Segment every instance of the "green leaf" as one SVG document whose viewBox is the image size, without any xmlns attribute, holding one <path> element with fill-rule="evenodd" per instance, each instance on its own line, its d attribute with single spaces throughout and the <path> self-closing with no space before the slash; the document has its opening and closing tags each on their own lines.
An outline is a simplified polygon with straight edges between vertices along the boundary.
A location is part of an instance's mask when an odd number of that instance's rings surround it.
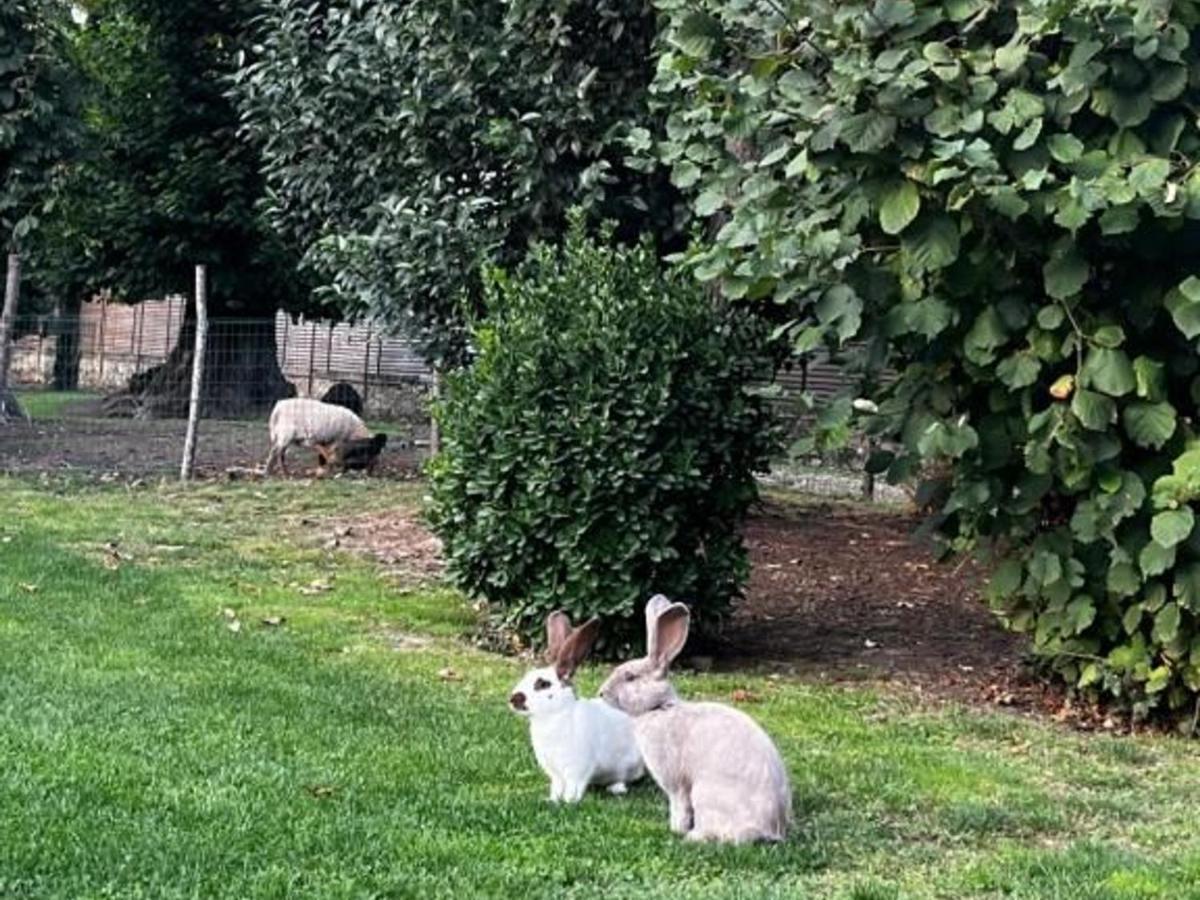
<svg viewBox="0 0 1200 900">
<path fill-rule="evenodd" d="M 1153 577 L 1164 573 L 1174 565 L 1176 556 L 1176 551 L 1174 547 L 1165 547 L 1152 540 L 1144 546 L 1139 555 L 1139 566 L 1146 577 Z"/>
<path fill-rule="evenodd" d="M 1138 397 L 1155 402 L 1161 401 L 1165 396 L 1165 383 L 1164 368 L 1162 363 L 1145 356 L 1139 356 L 1133 362 L 1134 373 L 1137 385 L 1136 391 Z"/>
<path fill-rule="evenodd" d="M 1140 196 L 1148 196 L 1161 194 L 1170 170 L 1170 165 L 1167 159 L 1152 159 L 1136 165 L 1131 169 L 1128 182 Z"/>
<path fill-rule="evenodd" d="M 1153 449 L 1161 449 L 1174 434 L 1177 426 L 1176 411 L 1169 403 L 1134 402 L 1122 411 L 1122 420 L 1125 430 L 1138 445 Z"/>
<path fill-rule="evenodd" d="M 849 148 L 852 152 L 861 153 L 877 151 L 887 146 L 895 135 L 897 124 L 895 117 L 874 111 L 869 111 L 847 117 L 844 121 L 839 132 L 839 137 Z"/>
<path fill-rule="evenodd" d="M 1007 339 L 1007 330 L 997 310 L 989 306 L 978 315 L 964 339 L 964 352 L 968 359 L 979 364 L 985 364 L 991 360 L 993 350 L 1003 344 Z"/>
<path fill-rule="evenodd" d="M 1112 349 L 1121 346 L 1125 340 L 1125 335 L 1124 331 L 1120 326 L 1112 325 L 1107 325 L 1099 328 L 1092 334 L 1091 338 L 1092 342 L 1102 347 Z"/>
<path fill-rule="evenodd" d="M 1070 635 L 1079 635 L 1095 622 L 1096 612 L 1094 601 L 1091 597 L 1080 596 L 1070 602 L 1065 611 L 1065 618 L 1067 626 L 1066 633 Z"/>
<path fill-rule="evenodd" d="M 1036 319 L 1039 327 L 1048 330 L 1054 330 L 1061 326 L 1065 319 L 1065 315 L 1061 306 L 1055 304 L 1042 307 L 1038 312 Z"/>
<path fill-rule="evenodd" d="M 686 16 L 675 33 L 673 43 L 690 56 L 706 59 L 723 39 L 723 31 L 720 21 L 715 17 L 704 12 L 694 11 Z"/>
<path fill-rule="evenodd" d="M 1116 406 L 1112 399 L 1101 394 L 1086 390 L 1077 390 L 1072 398 L 1071 405 L 1072 411 L 1085 428 L 1095 431 L 1106 431 L 1116 420 Z"/>
<path fill-rule="evenodd" d="M 695 212 L 698 216 L 705 217 L 711 216 L 724 206 L 726 199 L 724 193 L 717 189 L 704 189 L 697 197 L 693 207 Z"/>
<path fill-rule="evenodd" d="M 1200 280 L 1192 275 L 1175 290 L 1169 292 L 1165 300 L 1165 305 L 1178 329 L 1190 340 L 1200 335 Z"/>
<path fill-rule="evenodd" d="M 1023 43 L 1018 41 L 995 49 L 994 59 L 997 69 L 1006 74 L 1011 74 L 1023 66 L 1028 56 L 1028 47 Z"/>
<path fill-rule="evenodd" d="M 872 10 L 872 19 L 886 29 L 907 25 L 915 17 L 915 8 L 913 0 L 876 0 Z"/>
<path fill-rule="evenodd" d="M 988 196 L 988 205 L 998 213 L 1010 219 L 1015 220 L 1026 214 L 1029 209 L 1029 204 L 1014 188 L 1005 186 L 993 190 Z"/>
<path fill-rule="evenodd" d="M 1122 623 L 1126 633 L 1131 634 L 1138 630 L 1144 613 L 1143 606 L 1139 603 L 1135 603 L 1128 607 L 1122 617 Z"/>
<path fill-rule="evenodd" d="M 1185 506 L 1178 509 L 1162 511 L 1156 514 L 1151 521 L 1151 532 L 1154 542 L 1166 548 L 1174 547 L 1188 538 L 1194 528 L 1194 515 L 1190 507 Z"/>
<path fill-rule="evenodd" d="M 1102 232 L 1107 235 L 1131 233 L 1137 229 L 1140 218 L 1139 209 L 1133 205 L 1112 206 L 1102 214 L 1099 220 Z"/>
<path fill-rule="evenodd" d="M 1160 68 L 1156 71 L 1150 87 L 1150 95 L 1157 103 L 1166 103 L 1180 96 L 1183 92 L 1187 84 L 1188 70 L 1186 66 L 1178 65 L 1168 65 Z"/>
<path fill-rule="evenodd" d="M 1106 580 L 1106 587 L 1109 592 L 1120 597 L 1127 597 L 1136 594 L 1142 584 L 1140 575 L 1133 565 L 1127 562 L 1118 562 L 1110 566 Z"/>
<path fill-rule="evenodd" d="M 1019 151 L 1023 151 L 1028 149 L 1033 146 L 1040 134 L 1043 126 L 1043 120 L 1038 118 L 1031 121 L 1021 132 L 1013 142 L 1013 149 Z"/>
<path fill-rule="evenodd" d="M 990 600 L 997 601 L 1011 596 L 1019 590 L 1023 579 L 1023 566 L 1019 560 L 1013 559 L 1006 559 L 996 567 L 988 584 L 987 591 Z"/>
<path fill-rule="evenodd" d="M 1029 353 L 1021 353 L 1004 359 L 997 367 L 997 375 L 1002 382 L 1012 389 L 1016 390 L 1029 386 L 1036 381 L 1041 369 L 1041 363 Z"/>
<path fill-rule="evenodd" d="M 1101 347 L 1093 347 L 1088 353 L 1082 372 L 1082 384 L 1114 397 L 1121 397 L 1135 389 L 1136 381 L 1132 364 L 1123 350 Z"/>
<path fill-rule="evenodd" d="M 1067 299 L 1078 293 L 1087 282 L 1089 277 L 1089 267 L 1085 259 L 1071 251 L 1053 258 L 1043 266 L 1043 274 L 1046 293 L 1056 299 Z"/>
<path fill-rule="evenodd" d="M 911 303 L 902 304 L 901 308 L 907 331 L 917 333 L 929 339 L 943 332 L 953 322 L 953 311 L 949 305 L 934 296 Z"/>
<path fill-rule="evenodd" d="M 1047 147 L 1051 155 L 1057 162 L 1068 165 L 1078 161 L 1084 151 L 1084 144 L 1076 137 L 1069 134 L 1053 134 L 1047 140 Z"/>
<path fill-rule="evenodd" d="M 673 167 L 671 175 L 671 180 L 674 185 L 681 189 L 686 189 L 692 186 L 698 182 L 701 176 L 700 168 L 694 163 L 689 160 L 684 160 Z"/>
<path fill-rule="evenodd" d="M 1192 562 L 1177 569 L 1174 574 L 1174 582 L 1173 593 L 1180 606 L 1194 613 L 1200 612 L 1200 563 Z"/>
<path fill-rule="evenodd" d="M 902 241 L 902 247 L 909 260 L 921 270 L 931 271 L 943 268 L 953 263 L 958 258 L 960 243 L 958 227 L 954 219 L 944 214 L 920 219 L 914 228 L 908 230 Z"/>
<path fill-rule="evenodd" d="M 1177 638 L 1180 621 L 1180 610 L 1178 605 L 1174 603 L 1168 603 L 1155 615 L 1152 633 L 1152 639 L 1159 643 L 1171 643 Z"/>
<path fill-rule="evenodd" d="M 920 197 L 916 184 L 907 180 L 892 183 L 884 192 L 881 201 L 879 217 L 881 227 L 888 234 L 896 235 L 905 229 L 916 217 L 920 209 Z"/>
</svg>

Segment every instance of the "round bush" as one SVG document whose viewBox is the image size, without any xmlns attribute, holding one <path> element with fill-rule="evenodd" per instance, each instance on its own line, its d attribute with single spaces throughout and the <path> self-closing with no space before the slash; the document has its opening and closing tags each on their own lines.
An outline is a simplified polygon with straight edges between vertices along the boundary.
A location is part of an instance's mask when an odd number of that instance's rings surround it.
<svg viewBox="0 0 1200 900">
<path fill-rule="evenodd" d="M 610 230 L 594 242 L 576 219 L 561 249 L 537 245 L 514 274 L 496 269 L 485 272 L 487 318 L 473 328 L 476 357 L 470 366 L 447 376 L 437 414 L 443 436 L 442 451 L 431 465 L 433 527 L 444 541 L 451 574 L 463 589 L 488 601 L 495 624 L 537 641 L 547 612 L 562 608 L 577 620 L 601 615 L 610 652 L 639 637 L 637 614 L 648 595 L 659 591 L 688 602 L 702 629 L 718 626 L 745 582 L 749 566 L 738 528 L 757 493 L 753 473 L 765 466 L 775 440 L 766 405 L 751 387 L 772 374 L 762 329 L 753 319 L 716 305 L 688 279 L 663 272 L 651 247 L 612 247 Z"/>
</svg>

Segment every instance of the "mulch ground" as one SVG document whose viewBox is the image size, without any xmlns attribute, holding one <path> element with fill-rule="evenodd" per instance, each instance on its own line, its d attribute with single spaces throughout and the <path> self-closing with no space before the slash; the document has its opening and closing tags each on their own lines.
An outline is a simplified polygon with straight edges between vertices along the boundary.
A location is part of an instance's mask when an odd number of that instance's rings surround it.
<svg viewBox="0 0 1200 900">
<path fill-rule="evenodd" d="M 1098 710 L 1073 706 L 1062 690 L 1035 676 L 1026 663 L 1026 640 L 1003 629 L 980 598 L 982 572 L 972 561 L 943 564 L 934 560 L 931 546 L 912 536 L 919 522 L 913 516 L 868 507 L 833 504 L 786 506 L 770 504 L 751 518 L 744 533 L 754 567 L 747 593 L 710 656 L 696 656 L 684 662 L 702 668 L 768 671 L 829 682 L 895 683 L 922 695 L 1049 716 L 1077 727 L 1118 729 L 1122 727 Z M 411 514 L 363 516 L 326 523 L 330 539 L 343 549 L 371 557 L 392 573 L 405 578 L 435 578 L 442 570 L 440 542 Z"/>
</svg>

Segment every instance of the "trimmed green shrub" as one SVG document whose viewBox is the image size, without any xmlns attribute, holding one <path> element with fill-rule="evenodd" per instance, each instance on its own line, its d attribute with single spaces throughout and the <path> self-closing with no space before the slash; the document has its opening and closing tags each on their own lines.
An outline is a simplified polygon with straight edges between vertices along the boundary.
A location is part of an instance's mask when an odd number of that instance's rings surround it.
<svg viewBox="0 0 1200 900">
<path fill-rule="evenodd" d="M 664 272 L 650 246 L 614 247 L 610 229 L 592 241 L 576 216 L 562 249 L 537 244 L 515 273 L 491 268 L 484 275 L 487 318 L 473 327 L 476 357 L 471 365 L 448 376 L 436 412 L 443 436 L 442 451 L 431 465 L 433 526 L 445 544 L 450 573 L 462 588 L 490 603 L 496 624 L 537 641 L 547 612 L 562 608 L 577 620 L 601 615 L 610 651 L 640 636 L 637 615 L 648 596 L 657 591 L 688 601 L 701 627 L 718 626 L 746 579 L 749 565 L 738 528 L 757 493 L 753 473 L 766 465 L 775 437 L 764 401 L 752 392 L 752 383 L 772 374 L 761 326 L 749 317 L 714 304 L 689 279 Z"/>
<path fill-rule="evenodd" d="M 732 297 L 767 298 L 793 310 L 793 341 L 801 352 L 827 339 L 861 341 L 879 364 L 890 360 L 903 374 L 876 420 L 901 446 L 871 462 L 898 480 L 937 460 L 947 475 L 939 489 L 921 495 L 939 510 L 937 524 L 953 549 L 987 548 L 997 561 L 988 600 L 1013 628 L 1030 633 L 1037 651 L 1073 686 L 1128 702 L 1136 712 L 1177 711 L 1193 722 L 1200 688 L 1200 530 L 1194 526 L 1200 479 L 1195 410 L 1200 394 L 1200 127 L 1200 3 L 1150 0 L 851 0 L 764 5 L 657 0 L 666 20 L 656 93 L 671 113 L 658 149 L 701 215 L 721 214 L 724 224 L 692 260 L 696 272 Z"/>
</svg>

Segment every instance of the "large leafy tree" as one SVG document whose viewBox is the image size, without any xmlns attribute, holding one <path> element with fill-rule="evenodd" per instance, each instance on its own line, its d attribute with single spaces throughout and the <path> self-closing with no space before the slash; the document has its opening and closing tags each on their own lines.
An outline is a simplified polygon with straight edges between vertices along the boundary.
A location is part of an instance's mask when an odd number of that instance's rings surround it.
<svg viewBox="0 0 1200 900">
<path fill-rule="evenodd" d="M 297 272 L 297 259 L 261 219 L 257 206 L 264 192 L 257 149 L 239 137 L 237 112 L 225 94 L 248 24 L 258 9 L 253 0 L 94 0 L 86 4 L 87 18 L 74 37 L 73 56 L 84 82 L 84 159 L 61 175 L 55 186 L 56 212 L 47 241 L 47 273 L 73 292 L 108 286 L 124 299 L 136 300 L 169 292 L 190 292 L 194 265 L 209 266 L 211 333 L 205 399 L 210 412 L 259 409 L 290 391 L 277 366 L 273 318 L 278 309 L 302 310 L 310 298 Z M 181 341 L 166 364 L 132 380 L 130 387 L 151 413 L 170 415 L 184 410 L 190 377 L 193 318 L 190 309 Z"/>
<path fill-rule="evenodd" d="M 239 76 L 236 93 L 249 135 L 262 144 L 271 220 L 299 248 L 322 286 L 351 315 L 364 314 L 427 334 L 435 356 L 452 343 L 463 295 L 475 293 L 481 260 L 516 261 L 532 238 L 560 233 L 567 208 L 580 202 L 619 222 L 624 236 L 650 231 L 669 239 L 676 233 L 674 194 L 663 177 L 626 167 L 620 138 L 646 115 L 647 88 L 653 74 L 654 13 L 647 0 L 417 0 L 413 2 L 266 0 L 257 45 Z"/>
<path fill-rule="evenodd" d="M 989 599 L 1013 627 L 1033 633 L 1035 647 L 1072 683 L 1150 708 L 1193 710 L 1200 687 L 1200 535 L 1193 510 L 1200 497 L 1200 459 L 1191 412 L 1200 394 L 1200 267 L 1195 252 L 1200 236 L 1200 129 L 1197 125 L 1200 6 L 1190 0 L 956 0 L 788 3 L 658 0 L 669 19 L 655 90 L 672 111 L 659 150 L 701 214 L 724 217 L 716 236 L 689 258 L 697 274 L 735 298 L 768 299 L 790 308 L 797 349 L 859 338 L 877 364 L 891 359 L 903 371 L 875 426 L 898 439 L 898 449 L 873 461 L 896 479 L 941 461 L 940 489 L 927 491 L 943 535 L 957 549 L 986 546 L 998 557 Z"/>
<path fill-rule="evenodd" d="M 72 98 L 67 68 L 62 64 L 63 36 L 69 10 L 55 0 L 13 0 L 0 9 L 0 245 L 15 252 L 36 227 L 50 174 L 69 148 Z"/>
</svg>

